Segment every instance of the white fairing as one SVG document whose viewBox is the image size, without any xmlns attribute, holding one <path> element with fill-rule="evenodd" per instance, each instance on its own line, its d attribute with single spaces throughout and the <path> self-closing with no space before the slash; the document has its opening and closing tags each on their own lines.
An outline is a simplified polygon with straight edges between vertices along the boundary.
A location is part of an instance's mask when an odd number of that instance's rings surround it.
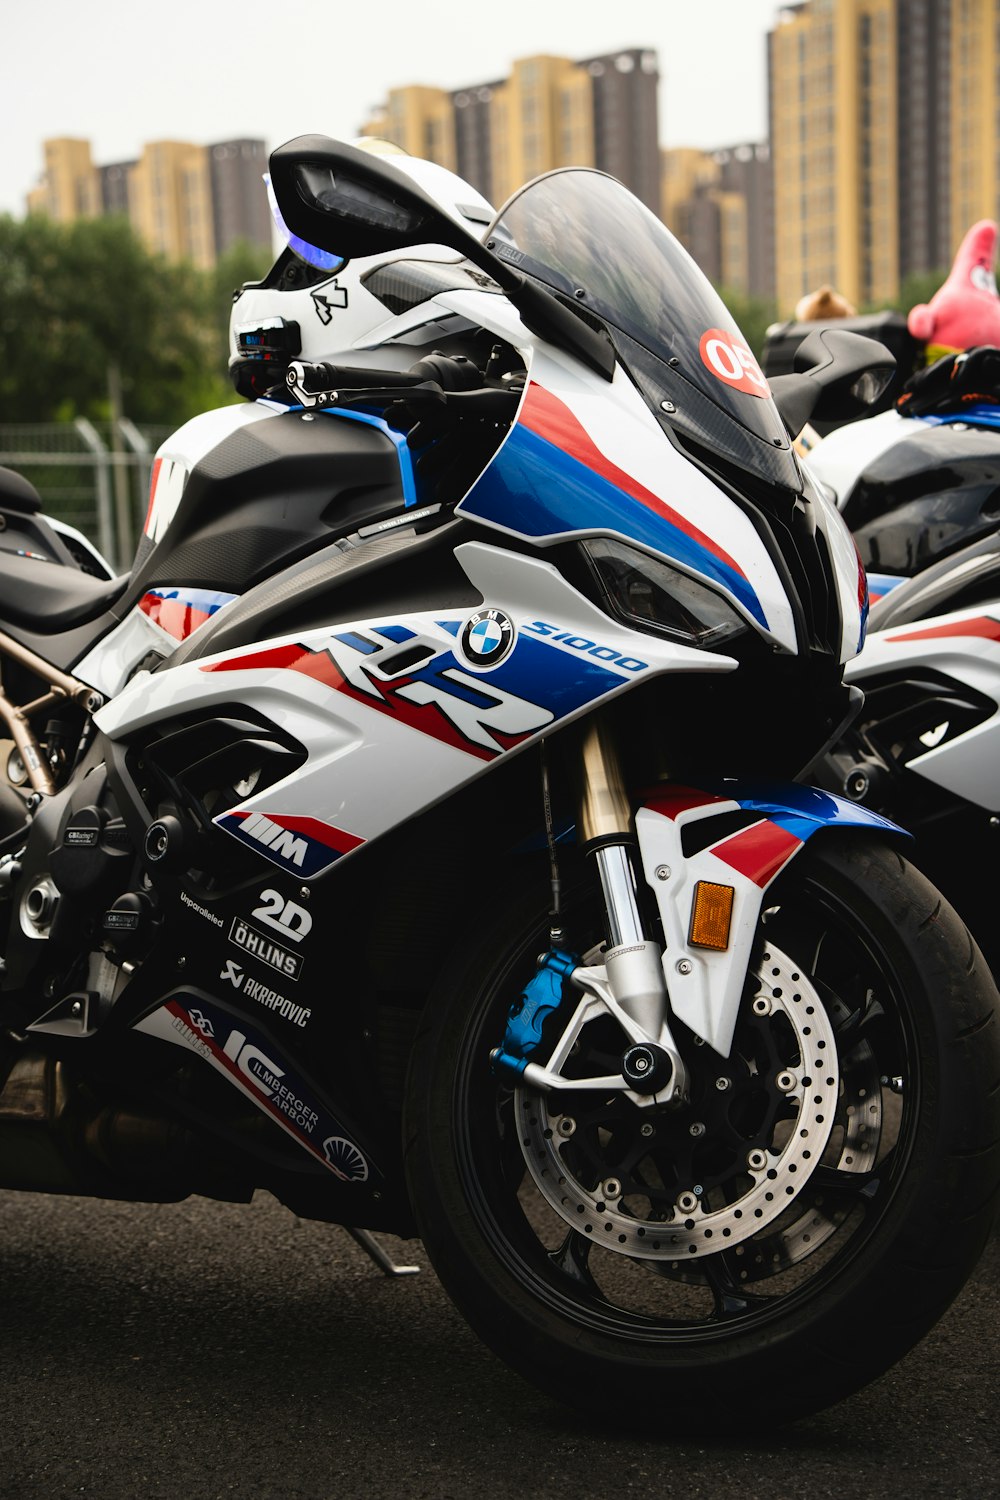
<svg viewBox="0 0 1000 1500">
<path fill-rule="evenodd" d="M 992 812 L 1000 811 L 1000 604 L 960 611 L 870 634 L 860 658 L 847 669 L 846 680 L 863 688 L 867 680 L 884 673 L 926 672 L 930 667 L 990 698 L 998 705 L 995 714 L 970 730 L 929 749 L 908 761 L 908 769 L 956 796 Z"/>
<path fill-rule="evenodd" d="M 843 623 L 840 659 L 841 664 L 846 664 L 856 657 L 863 645 L 862 630 L 861 603 L 867 592 L 867 584 L 862 563 L 853 536 L 832 500 L 825 495 L 821 487 L 816 487 L 814 502 L 820 514 L 820 523 L 828 544 L 833 564 L 841 619 Z"/>
<path fill-rule="evenodd" d="M 872 462 L 913 429 L 912 419 L 901 416 L 894 409 L 838 427 L 820 440 L 809 452 L 803 463 L 815 479 L 832 490 L 838 507 L 843 507 L 860 475 Z"/>
<path fill-rule="evenodd" d="M 672 1013 L 723 1056 L 729 1056 L 763 897 L 762 886 L 716 855 L 711 846 L 687 858 L 682 851 L 682 830 L 694 821 L 738 808 L 738 804 L 714 801 L 668 816 L 648 807 L 640 808 L 635 819 L 643 872 L 657 902 L 665 939 L 662 961 Z M 700 880 L 731 887 L 734 894 L 730 943 L 724 951 L 717 951 L 691 946 L 688 936 L 694 890 Z"/>
<path fill-rule="evenodd" d="M 168 716 L 235 701 L 254 706 L 308 749 L 308 762 L 291 776 L 242 802 L 215 820 L 228 831 L 256 844 L 265 856 L 307 878 L 480 775 L 495 758 L 650 677 L 665 672 L 730 672 L 736 662 L 633 632 L 614 623 L 541 560 L 469 542 L 455 550 L 460 563 L 488 607 L 504 611 L 513 627 L 511 648 L 494 667 L 482 667 L 462 642 L 471 611 L 451 610 L 375 619 L 276 639 L 240 651 L 139 676 L 97 715 L 100 729 L 115 740 Z M 400 669 L 394 658 L 423 650 L 425 658 Z"/>
<path fill-rule="evenodd" d="M 120 692 L 137 666 L 153 650 L 166 657 L 177 644 L 138 608 L 133 608 L 123 620 L 74 666 L 76 676 L 96 689 L 105 697 L 111 697 Z"/>
<path fill-rule="evenodd" d="M 309 288 L 278 292 L 271 288 L 249 286 L 242 291 L 234 305 L 230 328 L 230 359 L 238 358 L 237 333 L 268 325 L 268 320 L 279 317 L 299 326 L 301 344 L 300 357 L 312 361 L 331 360 L 337 355 L 367 341 L 373 331 L 388 321 L 387 307 L 367 290 L 357 273 L 402 256 L 397 254 L 355 261 L 336 275 Z M 454 259 L 452 253 L 441 251 L 441 258 Z"/>
<path fill-rule="evenodd" d="M 717 563 L 747 584 L 744 592 L 721 586 L 735 608 L 780 649 L 796 651 L 794 622 L 785 590 L 770 558 L 754 528 L 726 494 L 669 443 L 630 378 L 618 367 L 613 381 L 596 383 L 576 361 L 547 345 L 540 345 L 520 322 L 509 303 L 485 293 L 459 291 L 440 294 L 435 301 L 510 340 L 528 357 L 531 382 L 556 398 L 575 419 L 615 483 L 631 479 L 633 492 L 646 494 L 640 504 L 685 541 L 683 551 L 670 557 L 680 570 L 707 578 L 718 588 L 718 579 L 707 572 L 709 565 Z M 576 536 L 617 534 L 634 544 L 636 539 L 632 531 L 618 530 L 581 509 L 573 524 L 531 534 L 542 545 Z M 460 507 L 498 530 L 518 534 L 514 527 L 492 518 L 467 497 Z M 752 614 L 746 605 L 749 594 L 759 603 L 759 613 Z M 518 427 L 514 426 L 505 441 L 518 440 Z"/>
</svg>

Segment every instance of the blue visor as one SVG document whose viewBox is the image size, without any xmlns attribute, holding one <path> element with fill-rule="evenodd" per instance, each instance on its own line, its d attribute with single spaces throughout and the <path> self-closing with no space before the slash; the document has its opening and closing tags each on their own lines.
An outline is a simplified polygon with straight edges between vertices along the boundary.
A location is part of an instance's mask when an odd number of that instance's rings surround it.
<svg viewBox="0 0 1000 1500">
<path fill-rule="evenodd" d="M 332 273 L 339 271 L 346 262 L 346 258 L 312 245 L 292 233 L 285 224 L 272 185 L 269 173 L 264 173 L 263 178 L 267 192 L 268 200 L 272 216 L 282 238 L 299 258 L 314 268 Z"/>
</svg>

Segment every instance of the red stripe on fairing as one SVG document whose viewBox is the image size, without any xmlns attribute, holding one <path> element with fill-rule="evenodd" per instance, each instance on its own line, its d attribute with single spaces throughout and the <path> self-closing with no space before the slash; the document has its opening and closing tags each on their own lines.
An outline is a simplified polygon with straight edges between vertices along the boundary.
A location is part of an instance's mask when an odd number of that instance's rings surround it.
<svg viewBox="0 0 1000 1500">
<path fill-rule="evenodd" d="M 305 654 L 302 647 L 294 644 L 286 645 L 227 659 L 219 662 L 201 664 L 201 670 L 208 672 L 236 670 L 274 670 L 293 669 L 301 657 Z"/>
<path fill-rule="evenodd" d="M 673 820 L 692 808 L 731 803 L 731 799 L 684 786 L 676 785 L 643 799 L 643 806 Z"/>
<path fill-rule="evenodd" d="M 673 525 L 746 581 L 745 573 L 730 555 L 708 536 L 675 511 L 665 502 L 605 456 L 597 447 L 586 430 L 565 403 L 535 382 L 530 382 L 519 417 L 519 424 L 583 464 Z"/>
<path fill-rule="evenodd" d="M 866 570 L 856 540 L 852 537 L 857 563 L 857 596 L 859 612 L 864 615 L 866 603 L 870 603 L 871 599 Z"/>
<path fill-rule="evenodd" d="M 203 671 L 285 669 L 299 672 L 369 708 L 382 712 L 405 725 L 478 759 L 490 762 L 503 752 L 474 743 L 464 737 L 435 704 L 416 704 L 397 695 L 397 690 L 413 681 L 405 673 L 386 684 L 369 677 L 374 693 L 370 694 L 356 688 L 345 679 L 330 656 L 324 652 L 310 652 L 293 644 L 202 666 Z M 495 731 L 494 737 L 509 749 L 529 736 L 529 732 L 519 735 L 507 735 Z"/>
<path fill-rule="evenodd" d="M 139 603 L 138 608 L 163 630 L 179 641 L 183 641 L 211 617 L 211 612 L 200 609 L 178 598 L 165 598 L 154 593 L 147 593 Z"/>
<path fill-rule="evenodd" d="M 902 642 L 925 639 L 935 639 L 961 637 L 975 637 L 1000 641 L 1000 621 L 989 617 L 976 617 L 978 618 L 898 632 L 884 637 L 887 642 Z"/>
<path fill-rule="evenodd" d="M 729 866 L 762 888 L 766 886 L 801 846 L 802 841 L 775 823 L 765 820 L 742 831 L 712 848 L 712 853 Z"/>
<path fill-rule="evenodd" d="M 153 510 L 154 500 L 162 459 L 158 456 L 154 461 L 151 471 L 149 497 L 147 511 L 143 529 L 144 534 L 148 534 Z"/>
<path fill-rule="evenodd" d="M 365 839 L 321 820 L 306 816 L 278 814 L 256 810 L 238 810 L 226 815 L 241 820 L 260 815 L 284 829 L 301 834 L 342 854 L 351 852 L 365 843 Z"/>
</svg>

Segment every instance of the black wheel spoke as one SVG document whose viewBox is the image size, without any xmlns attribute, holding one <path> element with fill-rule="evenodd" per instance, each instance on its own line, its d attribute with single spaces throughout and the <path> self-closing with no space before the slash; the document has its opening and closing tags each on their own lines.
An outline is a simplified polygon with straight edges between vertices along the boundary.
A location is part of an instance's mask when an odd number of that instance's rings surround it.
<svg viewBox="0 0 1000 1500">
<path fill-rule="evenodd" d="M 847 1055 L 861 1043 L 869 1039 L 869 1035 L 874 1027 L 885 1022 L 885 1012 L 878 1002 L 861 1004 L 833 1025 L 840 1055 Z"/>
<path fill-rule="evenodd" d="M 571 1229 L 558 1249 L 550 1252 L 548 1257 L 551 1263 L 571 1281 L 590 1295 L 603 1296 L 589 1271 L 589 1259 L 593 1241 Z"/>
<path fill-rule="evenodd" d="M 701 1268 L 714 1298 L 717 1318 L 722 1319 L 740 1316 L 756 1308 L 767 1306 L 771 1300 L 749 1292 L 739 1280 L 731 1253 L 725 1252 L 704 1258 Z"/>
<path fill-rule="evenodd" d="M 832 1194 L 841 1199 L 848 1197 L 869 1201 L 876 1197 L 881 1187 L 883 1175 L 881 1167 L 877 1170 L 852 1171 L 831 1166 L 820 1165 L 810 1178 L 810 1187 L 825 1194 Z"/>
</svg>

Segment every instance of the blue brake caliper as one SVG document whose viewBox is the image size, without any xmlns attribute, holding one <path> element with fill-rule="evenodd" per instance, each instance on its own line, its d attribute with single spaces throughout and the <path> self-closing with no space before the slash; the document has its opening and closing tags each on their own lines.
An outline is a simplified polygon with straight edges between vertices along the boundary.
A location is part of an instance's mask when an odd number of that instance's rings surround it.
<svg viewBox="0 0 1000 1500">
<path fill-rule="evenodd" d="M 519 1079 L 540 1041 L 545 1020 L 562 1002 L 564 981 L 578 965 L 578 958 L 554 948 L 541 957 L 536 973 L 510 1008 L 503 1044 L 490 1054 L 493 1071 L 508 1073 Z"/>
</svg>

